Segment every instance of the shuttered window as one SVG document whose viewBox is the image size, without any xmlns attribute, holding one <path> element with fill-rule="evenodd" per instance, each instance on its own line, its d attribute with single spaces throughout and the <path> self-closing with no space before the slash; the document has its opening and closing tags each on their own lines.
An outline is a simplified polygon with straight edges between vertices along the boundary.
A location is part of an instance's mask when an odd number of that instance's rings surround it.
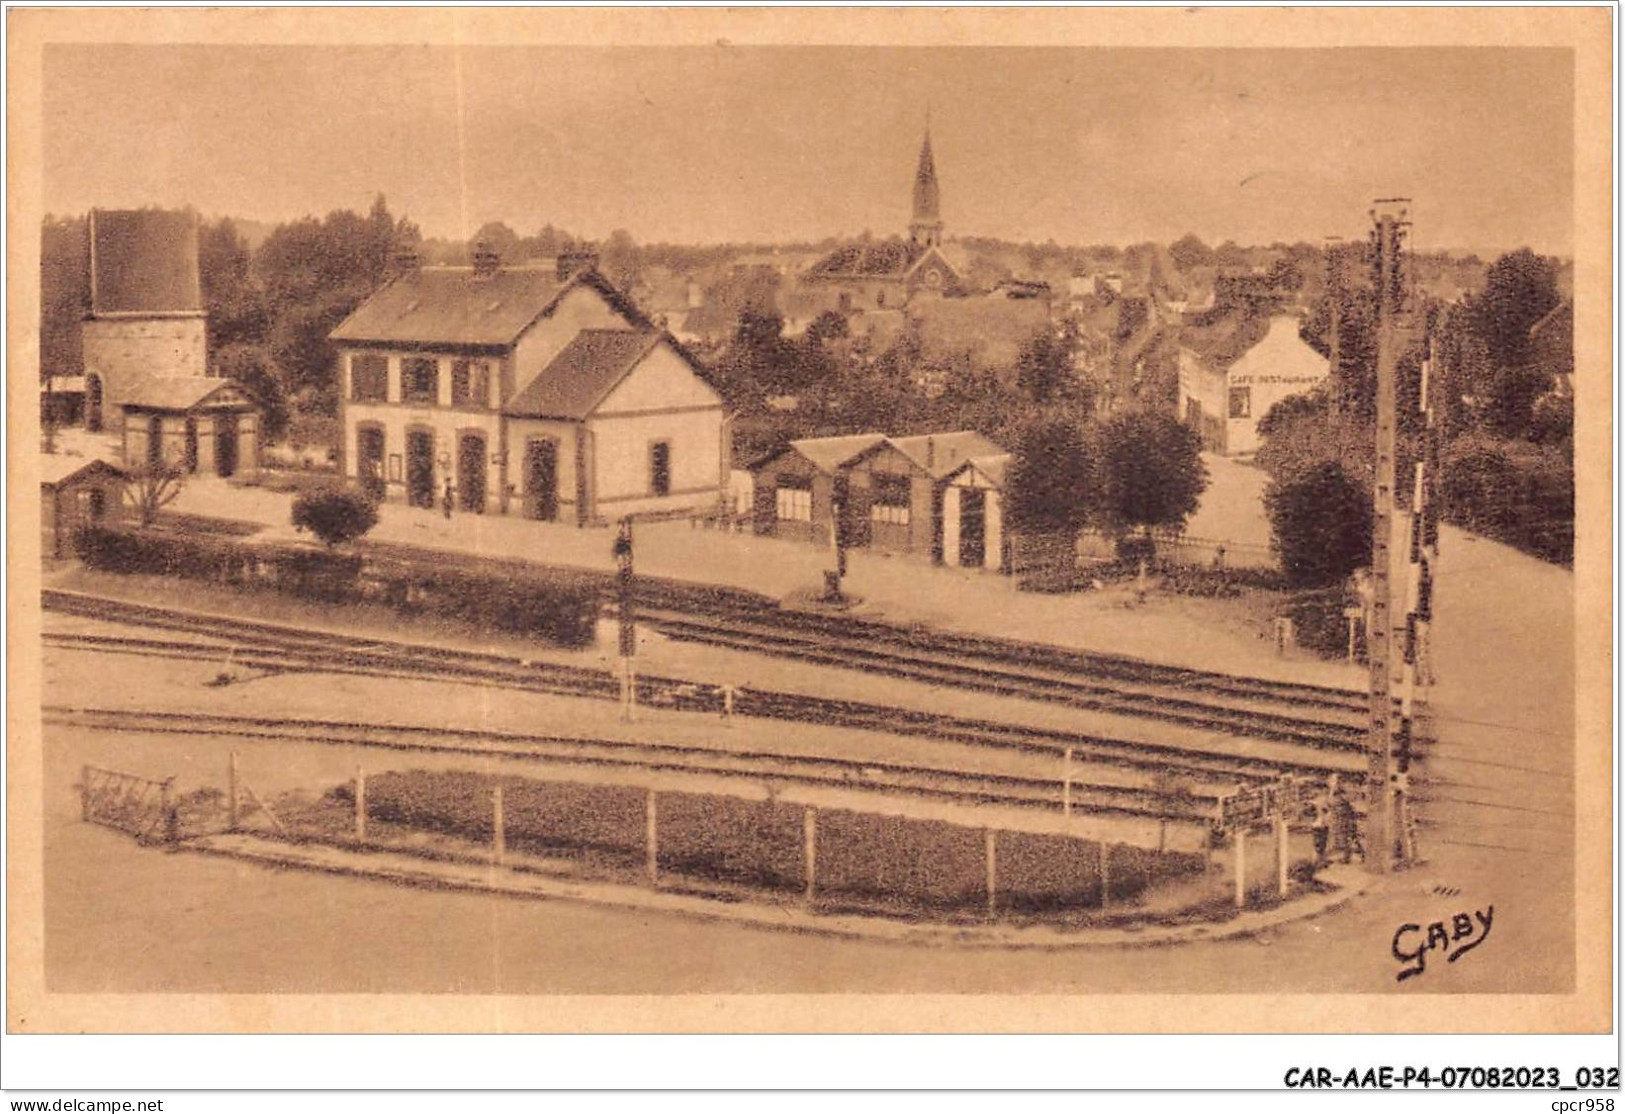
<svg viewBox="0 0 1625 1114">
<path fill-rule="evenodd" d="M 351 357 L 350 365 L 351 369 L 352 401 L 387 401 L 388 381 L 387 358 L 376 355 L 358 355 Z"/>
</svg>

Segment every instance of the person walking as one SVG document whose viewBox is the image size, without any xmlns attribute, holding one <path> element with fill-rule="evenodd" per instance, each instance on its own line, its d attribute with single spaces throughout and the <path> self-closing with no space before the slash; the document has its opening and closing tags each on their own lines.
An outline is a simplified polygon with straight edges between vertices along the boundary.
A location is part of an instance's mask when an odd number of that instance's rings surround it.
<svg viewBox="0 0 1625 1114">
<path fill-rule="evenodd" d="M 1336 790 L 1336 775 L 1332 775 L 1323 789 L 1309 804 L 1311 829 L 1314 844 L 1316 870 L 1326 866 L 1330 844 L 1332 813 L 1332 797 Z"/>
<path fill-rule="evenodd" d="M 1356 850 L 1360 851 L 1363 858 L 1363 848 L 1359 847 L 1358 824 L 1358 814 L 1353 803 L 1340 785 L 1333 790 L 1331 803 L 1335 845 L 1341 851 L 1343 864 L 1351 863 Z"/>
<path fill-rule="evenodd" d="M 445 482 L 442 500 L 442 506 L 444 517 L 449 520 L 452 516 L 454 501 L 452 481 L 448 478 Z"/>
</svg>

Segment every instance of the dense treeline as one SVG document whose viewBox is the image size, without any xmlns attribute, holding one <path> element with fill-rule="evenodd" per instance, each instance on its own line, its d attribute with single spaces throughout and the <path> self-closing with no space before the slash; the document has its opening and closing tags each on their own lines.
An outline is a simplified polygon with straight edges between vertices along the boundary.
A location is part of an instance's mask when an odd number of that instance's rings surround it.
<svg viewBox="0 0 1625 1114">
<path fill-rule="evenodd" d="M 1573 552 L 1573 464 L 1572 341 L 1563 333 L 1543 345 L 1536 327 L 1562 306 L 1557 263 L 1525 249 L 1502 256 L 1487 269 L 1483 288 L 1448 304 L 1419 298 L 1411 317 L 1416 326 L 1401 333 L 1398 367 L 1399 501 L 1408 504 L 1410 468 L 1422 446 L 1422 420 L 1417 406 L 1426 338 L 1431 335 L 1433 362 L 1429 388 L 1440 442 L 1439 497 L 1444 518 L 1548 560 L 1570 564 Z M 1308 581 L 1331 582 L 1356 564 L 1350 543 L 1368 529 L 1369 508 L 1327 494 L 1351 485 L 1369 492 L 1373 475 L 1377 307 L 1369 266 L 1360 248 L 1348 248 L 1337 288 L 1320 298 L 1304 326 L 1305 339 L 1329 354 L 1334 307 L 1338 324 L 1338 357 L 1326 390 L 1283 401 L 1261 420 L 1259 462 L 1273 477 L 1269 497 L 1276 512 L 1276 542 Z M 1319 499 L 1318 515 L 1303 508 Z"/>
</svg>

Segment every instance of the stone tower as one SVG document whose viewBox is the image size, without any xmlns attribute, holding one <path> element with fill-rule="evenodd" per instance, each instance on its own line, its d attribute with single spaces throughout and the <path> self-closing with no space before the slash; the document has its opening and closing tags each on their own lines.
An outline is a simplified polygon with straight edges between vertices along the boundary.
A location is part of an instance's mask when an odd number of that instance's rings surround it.
<svg viewBox="0 0 1625 1114">
<path fill-rule="evenodd" d="M 913 190 L 913 213 L 909 228 L 911 242 L 923 246 L 938 246 L 941 241 L 943 225 L 940 215 L 940 190 L 935 171 L 928 124 L 920 153 Z"/>
</svg>

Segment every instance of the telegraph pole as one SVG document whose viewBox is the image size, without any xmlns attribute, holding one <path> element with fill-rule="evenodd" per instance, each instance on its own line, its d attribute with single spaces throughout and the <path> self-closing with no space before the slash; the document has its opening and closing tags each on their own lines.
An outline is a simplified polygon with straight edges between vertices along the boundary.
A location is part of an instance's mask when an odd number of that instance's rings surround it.
<svg viewBox="0 0 1625 1114">
<path fill-rule="evenodd" d="M 1327 263 L 1326 290 L 1330 314 L 1329 333 L 1329 365 L 1331 372 L 1330 400 L 1332 413 L 1336 415 L 1341 409 L 1341 399 L 1343 379 L 1341 369 L 1341 313 L 1343 293 L 1339 263 L 1339 254 L 1343 241 L 1340 236 L 1327 236 L 1324 241 Z"/>
<path fill-rule="evenodd" d="M 1365 853 L 1366 868 L 1377 873 L 1388 873 L 1394 866 L 1398 780 L 1395 745 L 1403 740 L 1406 728 L 1395 700 L 1392 666 L 1393 538 L 1395 510 L 1398 340 L 1396 322 L 1401 292 L 1400 249 L 1404 229 L 1408 224 L 1408 199 L 1378 199 L 1372 210 L 1377 269 L 1378 325 L 1376 364 L 1376 443 L 1372 559 L 1373 600 L 1368 638 L 1370 685 L 1368 808 Z"/>
<path fill-rule="evenodd" d="M 618 564 L 617 577 L 619 636 L 619 655 L 621 659 L 621 689 L 622 719 L 629 722 L 633 719 L 636 705 L 636 683 L 634 665 L 636 634 L 633 600 L 633 519 L 628 516 L 621 518 L 613 552 Z"/>
</svg>

